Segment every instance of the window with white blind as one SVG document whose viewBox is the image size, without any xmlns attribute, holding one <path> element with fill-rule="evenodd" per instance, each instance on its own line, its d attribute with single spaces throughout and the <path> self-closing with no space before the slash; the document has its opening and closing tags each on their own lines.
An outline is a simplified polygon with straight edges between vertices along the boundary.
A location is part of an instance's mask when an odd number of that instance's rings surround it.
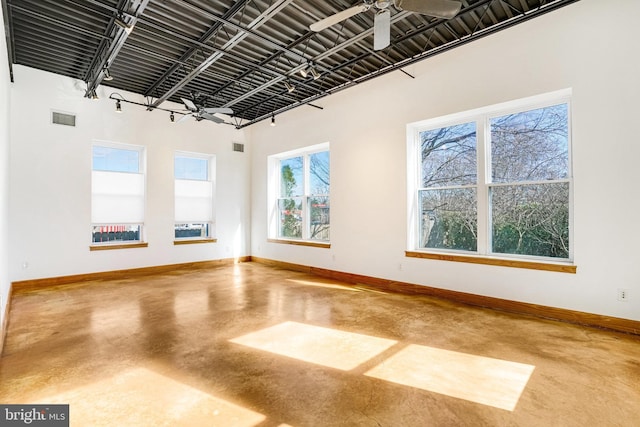
<svg viewBox="0 0 640 427">
<path fill-rule="evenodd" d="M 143 229 L 145 209 L 145 194 L 144 147 L 125 144 L 98 142 L 92 146 L 92 203 L 91 208 L 92 246 L 107 246 L 116 244 L 143 242 Z"/>
<path fill-rule="evenodd" d="M 214 157 L 210 155 L 181 152 L 176 152 L 174 160 L 175 194 L 175 213 L 174 236 L 176 242 L 204 241 L 213 241 L 214 209 L 214 172 Z"/>
</svg>

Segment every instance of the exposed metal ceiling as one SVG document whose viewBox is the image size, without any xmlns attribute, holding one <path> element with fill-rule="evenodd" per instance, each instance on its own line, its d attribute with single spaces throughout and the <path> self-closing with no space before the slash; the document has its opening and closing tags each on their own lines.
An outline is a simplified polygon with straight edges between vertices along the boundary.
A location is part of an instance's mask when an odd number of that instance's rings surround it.
<svg viewBox="0 0 640 427">
<path fill-rule="evenodd" d="M 373 11 L 361 13 L 339 24 L 317 33 L 310 31 L 309 24 L 362 2 L 346 0 L 311 1 L 307 0 L 183 0 L 3 0 L 10 63 L 23 65 L 87 81 L 86 97 L 100 84 L 145 95 L 150 107 L 162 108 L 164 100 L 180 102 L 180 98 L 198 94 L 207 107 L 232 107 L 234 126 L 241 128 L 298 106 L 311 105 L 322 97 L 550 11 L 578 0 L 463 0 L 461 12 L 452 20 L 444 20 L 391 8 L 391 45 L 383 50 L 373 51 Z M 315 66 L 320 78 L 300 75 L 300 70 L 311 64 Z M 106 66 L 114 79 L 104 81 Z M 296 87 L 292 93 L 286 86 L 287 82 Z M 124 29 L 127 25 L 133 28 L 130 33 Z"/>
</svg>

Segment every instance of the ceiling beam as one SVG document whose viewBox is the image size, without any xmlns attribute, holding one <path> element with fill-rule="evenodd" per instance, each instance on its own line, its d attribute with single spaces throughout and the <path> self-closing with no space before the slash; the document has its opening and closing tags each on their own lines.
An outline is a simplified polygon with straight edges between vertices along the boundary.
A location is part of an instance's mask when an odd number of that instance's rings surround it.
<svg viewBox="0 0 640 427">
<path fill-rule="evenodd" d="M 131 6 L 119 8 L 132 17 L 127 21 L 124 16 L 118 17 L 116 16 L 112 17 L 107 27 L 106 36 L 115 31 L 114 36 L 110 43 L 102 43 L 98 49 L 85 78 L 87 85 L 85 97 L 90 97 L 97 87 L 105 77 L 104 69 L 113 62 L 125 43 L 129 34 L 125 29 L 115 24 L 116 19 L 120 19 L 131 28 L 135 27 L 138 19 L 142 14 L 148 4 L 149 0 L 133 0 Z M 129 0 L 124 0 L 123 6 L 127 4 Z"/>
<path fill-rule="evenodd" d="M 226 53 L 225 50 L 231 49 L 250 35 L 255 35 L 249 31 L 259 27 L 264 24 L 272 17 L 294 0 L 281 0 L 275 2 L 255 19 L 245 28 L 240 27 L 225 20 L 225 23 L 239 30 L 239 32 L 223 45 L 222 51 L 215 52 L 196 67 L 155 101 L 151 106 L 156 107 L 168 99 L 181 89 L 219 59 Z M 218 22 L 221 18 L 208 14 Z M 278 45 L 270 41 L 270 44 Z M 262 37 L 260 39 L 268 40 Z M 188 4 L 184 3 L 185 7 Z"/>
</svg>

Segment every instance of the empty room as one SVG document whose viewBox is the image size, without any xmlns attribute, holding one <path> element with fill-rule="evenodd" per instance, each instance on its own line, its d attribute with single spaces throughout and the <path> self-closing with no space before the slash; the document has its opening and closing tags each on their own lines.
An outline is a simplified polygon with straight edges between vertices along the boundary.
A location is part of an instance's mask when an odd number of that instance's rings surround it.
<svg viewBox="0 0 640 427">
<path fill-rule="evenodd" d="M 0 43 L 0 425 L 305 427 L 320 426 L 638 426 L 640 418 L 640 183 L 640 140 L 635 122 L 640 114 L 640 66 L 636 29 L 640 3 L 635 0 L 183 0 L 1 0 Z"/>
</svg>

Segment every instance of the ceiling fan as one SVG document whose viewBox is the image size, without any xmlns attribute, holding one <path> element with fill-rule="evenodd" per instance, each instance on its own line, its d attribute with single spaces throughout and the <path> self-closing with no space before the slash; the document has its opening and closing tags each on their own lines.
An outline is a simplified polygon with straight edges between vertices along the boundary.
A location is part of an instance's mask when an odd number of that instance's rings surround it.
<svg viewBox="0 0 640 427">
<path fill-rule="evenodd" d="M 180 122 L 190 117 L 194 117 L 196 121 L 207 120 L 217 123 L 224 123 L 224 119 L 216 116 L 213 114 L 219 113 L 231 115 L 234 111 L 230 108 L 220 107 L 207 107 L 197 106 L 195 102 L 189 99 L 181 98 L 182 101 L 189 112 L 177 121 Z"/>
<path fill-rule="evenodd" d="M 461 1 L 457 0 L 364 0 L 362 3 L 330 16 L 310 25 L 310 29 L 315 32 L 321 31 L 333 25 L 343 21 L 362 12 L 365 12 L 372 8 L 377 9 L 374 20 L 374 50 L 382 50 L 390 44 L 390 23 L 391 23 L 389 7 L 392 3 L 395 8 L 443 19 L 450 19 L 457 15 L 461 8 Z"/>
</svg>

